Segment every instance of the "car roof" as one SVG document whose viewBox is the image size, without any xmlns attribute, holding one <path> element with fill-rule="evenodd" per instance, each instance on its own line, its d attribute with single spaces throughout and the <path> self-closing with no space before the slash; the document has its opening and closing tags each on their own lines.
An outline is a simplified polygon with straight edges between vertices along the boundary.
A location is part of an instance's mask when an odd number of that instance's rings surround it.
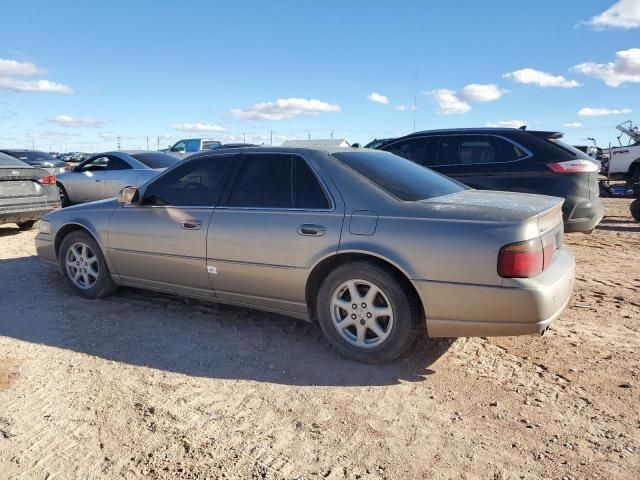
<svg viewBox="0 0 640 480">
<path fill-rule="evenodd" d="M 239 153 L 244 152 L 248 153 L 253 152 L 264 154 L 265 153 L 289 153 L 293 154 L 316 153 L 324 153 L 329 154 L 342 152 L 374 151 L 376 150 L 347 147 L 322 147 L 318 146 L 308 147 L 285 147 L 263 146 L 232 148 L 226 149 L 224 147 L 213 150 L 198 152 L 189 156 L 184 160 L 189 160 L 193 158 L 214 155 L 219 155 L 227 150 L 233 153 Z"/>
</svg>

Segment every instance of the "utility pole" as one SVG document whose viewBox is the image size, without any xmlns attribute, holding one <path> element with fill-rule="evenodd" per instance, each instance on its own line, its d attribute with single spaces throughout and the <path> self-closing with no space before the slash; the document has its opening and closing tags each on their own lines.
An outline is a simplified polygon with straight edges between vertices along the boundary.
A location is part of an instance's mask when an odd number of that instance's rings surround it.
<svg viewBox="0 0 640 480">
<path fill-rule="evenodd" d="M 332 140 L 334 137 L 334 130 L 331 130 L 330 137 Z"/>
<path fill-rule="evenodd" d="M 35 150 L 35 142 L 33 134 L 32 137 L 32 150 Z"/>
<path fill-rule="evenodd" d="M 159 145 L 160 147 L 160 136 L 157 136 L 157 150 L 160 150 Z"/>
<path fill-rule="evenodd" d="M 416 121 L 417 99 L 417 87 L 418 71 L 416 68 L 415 72 L 414 81 L 414 92 L 413 113 L 413 132 L 417 131 L 416 130 Z"/>
<path fill-rule="evenodd" d="M 246 132 L 244 132 L 243 135 L 243 143 L 247 144 L 246 143 Z"/>
<path fill-rule="evenodd" d="M 310 142 L 311 138 L 311 133 L 312 132 L 308 131 L 308 139 Z"/>
<path fill-rule="evenodd" d="M 120 136 L 117 136 L 117 150 L 119 151 L 121 148 Z"/>
<path fill-rule="evenodd" d="M 273 130 L 270 130 L 270 146 L 273 146 Z"/>
<path fill-rule="evenodd" d="M 149 150 L 149 136 L 146 136 L 146 149 Z"/>
</svg>

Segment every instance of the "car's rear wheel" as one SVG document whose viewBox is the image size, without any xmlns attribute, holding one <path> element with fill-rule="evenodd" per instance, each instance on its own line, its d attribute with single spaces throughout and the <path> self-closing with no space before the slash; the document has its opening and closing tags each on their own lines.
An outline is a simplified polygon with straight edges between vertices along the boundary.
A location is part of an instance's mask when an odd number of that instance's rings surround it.
<svg viewBox="0 0 640 480">
<path fill-rule="evenodd" d="M 37 222 L 37 220 L 31 220 L 29 221 L 21 222 L 17 223 L 18 228 L 23 231 L 30 230 L 34 227 Z"/>
<path fill-rule="evenodd" d="M 325 335 L 333 346 L 341 353 L 359 361 L 374 363 L 389 361 L 399 356 L 409 348 L 419 334 L 421 317 L 418 301 L 400 276 L 375 262 L 361 261 L 339 266 L 329 274 L 319 289 L 316 306 L 316 316 Z"/>
<path fill-rule="evenodd" d="M 640 222 L 640 199 L 637 199 L 632 202 L 630 206 L 630 210 L 631 214 L 636 221 Z"/>
<path fill-rule="evenodd" d="M 61 269 L 63 273 L 64 282 L 74 291 L 83 297 L 95 299 L 107 296 L 113 293 L 117 287 L 112 279 L 105 260 L 100 248 L 96 241 L 87 233 L 80 231 L 73 231 L 63 239 L 58 256 Z"/>
<path fill-rule="evenodd" d="M 64 187 L 59 183 L 57 185 L 59 193 L 60 200 L 62 208 L 63 208 L 67 207 L 71 205 L 68 195 Z"/>
</svg>

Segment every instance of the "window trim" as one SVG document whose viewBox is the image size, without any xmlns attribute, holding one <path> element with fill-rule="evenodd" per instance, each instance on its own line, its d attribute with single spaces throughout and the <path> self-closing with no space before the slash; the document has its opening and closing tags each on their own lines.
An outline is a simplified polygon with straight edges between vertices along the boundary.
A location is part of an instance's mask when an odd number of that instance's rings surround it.
<svg viewBox="0 0 640 480">
<path fill-rule="evenodd" d="M 438 134 L 413 137 L 402 139 L 384 146 L 385 148 L 390 147 L 396 143 L 409 140 L 418 139 L 428 139 L 430 142 L 437 138 L 439 142 L 441 137 L 472 136 L 494 137 L 502 139 L 510 143 L 523 151 L 526 155 L 520 158 L 503 162 L 456 164 L 440 164 L 430 165 L 420 164 L 426 168 L 449 167 L 454 167 L 478 165 L 496 165 L 505 164 L 523 161 L 533 157 L 533 153 L 528 149 L 517 142 L 505 136 L 491 133 L 449 133 L 447 134 Z M 436 154 L 436 160 L 440 150 L 440 145 L 438 142 L 438 148 Z M 387 151 L 381 148 L 380 150 Z"/>
<path fill-rule="evenodd" d="M 323 180 L 304 156 L 296 153 L 272 151 L 264 152 L 243 152 L 241 162 L 229 180 L 231 184 L 221 199 L 217 208 L 228 210 L 246 210 L 269 211 L 315 212 L 331 212 L 335 211 L 336 207 L 333 197 Z M 248 207 L 227 205 L 231 194 L 247 156 L 257 156 L 259 155 L 282 155 L 291 157 L 292 161 L 297 157 L 304 161 L 314 175 L 320 186 L 329 204 L 329 209 L 294 208 L 290 207 Z"/>
</svg>

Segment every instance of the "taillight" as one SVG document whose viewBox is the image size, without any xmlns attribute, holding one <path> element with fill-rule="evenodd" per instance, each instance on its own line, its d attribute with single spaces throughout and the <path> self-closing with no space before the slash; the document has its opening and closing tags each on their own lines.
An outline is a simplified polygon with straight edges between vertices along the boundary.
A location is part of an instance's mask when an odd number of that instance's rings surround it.
<svg viewBox="0 0 640 480">
<path fill-rule="evenodd" d="M 542 272 L 544 268 L 544 255 L 542 242 L 540 238 L 530 240 L 511 244 L 502 247 L 500 251 L 498 261 L 498 272 L 501 277 L 522 278 L 532 277 Z"/>
<path fill-rule="evenodd" d="M 557 173 L 569 174 L 586 173 L 595 173 L 599 171 L 598 167 L 595 163 L 585 159 L 577 159 L 568 161 L 547 164 L 548 168 Z"/>
<path fill-rule="evenodd" d="M 56 176 L 54 175 L 47 175 L 42 177 L 38 180 L 40 184 L 47 185 L 55 185 L 56 183 Z"/>
</svg>

